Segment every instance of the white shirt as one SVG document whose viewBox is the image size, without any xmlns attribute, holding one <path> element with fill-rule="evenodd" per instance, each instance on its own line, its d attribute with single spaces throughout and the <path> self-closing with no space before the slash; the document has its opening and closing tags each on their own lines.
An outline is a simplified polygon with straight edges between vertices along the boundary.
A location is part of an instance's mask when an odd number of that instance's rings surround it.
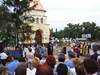
<svg viewBox="0 0 100 75">
<path fill-rule="evenodd" d="M 77 75 L 75 68 L 72 68 L 68 69 L 69 74 L 72 75 Z"/>
<path fill-rule="evenodd" d="M 31 47 L 33 54 L 35 54 L 35 47 Z"/>
<path fill-rule="evenodd" d="M 23 57 L 25 57 L 29 50 L 27 49 L 29 48 L 24 48 L 23 53 Z"/>
<path fill-rule="evenodd" d="M 27 71 L 26 75 L 36 75 L 36 68 L 33 68 L 31 71 L 28 67 L 27 69 Z"/>
<path fill-rule="evenodd" d="M 2 52 L 1 54 L 0 52 L 0 59 L 7 59 L 8 55 L 6 53 Z"/>
<path fill-rule="evenodd" d="M 93 45 L 97 44 L 94 42 L 92 42 L 91 45 L 91 49 L 93 49 Z"/>
<path fill-rule="evenodd" d="M 29 52 L 28 48 L 24 48 L 23 53 L 23 57 L 25 57 Z M 35 48 L 31 47 L 33 55 L 35 54 Z"/>
</svg>

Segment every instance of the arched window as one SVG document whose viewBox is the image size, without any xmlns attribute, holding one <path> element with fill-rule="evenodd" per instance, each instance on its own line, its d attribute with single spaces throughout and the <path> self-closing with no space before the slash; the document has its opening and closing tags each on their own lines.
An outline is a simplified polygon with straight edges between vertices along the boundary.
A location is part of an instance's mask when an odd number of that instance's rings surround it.
<svg viewBox="0 0 100 75">
<path fill-rule="evenodd" d="M 36 18 L 36 23 L 39 23 L 39 18 Z"/>
<path fill-rule="evenodd" d="M 43 18 L 41 18 L 41 23 L 43 23 Z"/>
<path fill-rule="evenodd" d="M 35 22 L 35 18 L 33 16 L 32 18 L 33 24 Z"/>
</svg>

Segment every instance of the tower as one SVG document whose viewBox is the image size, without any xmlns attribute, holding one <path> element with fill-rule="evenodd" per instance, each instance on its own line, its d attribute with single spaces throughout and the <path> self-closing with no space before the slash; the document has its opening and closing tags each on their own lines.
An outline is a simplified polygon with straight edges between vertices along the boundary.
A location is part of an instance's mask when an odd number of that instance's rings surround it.
<svg viewBox="0 0 100 75">
<path fill-rule="evenodd" d="M 49 41 L 50 32 L 49 28 L 49 24 L 47 24 L 47 16 L 45 15 L 46 11 L 43 7 L 40 1 L 41 0 L 31 0 L 30 5 L 31 10 L 28 11 L 23 14 L 24 15 L 28 17 L 28 20 L 24 22 L 27 22 L 30 27 L 31 25 L 31 28 L 33 32 L 34 33 L 32 33 L 29 35 L 30 39 L 25 41 L 25 42 L 32 43 L 36 42 L 37 43 L 48 43 Z M 34 4 L 36 5 L 35 8 L 31 6 L 35 5 Z"/>
</svg>

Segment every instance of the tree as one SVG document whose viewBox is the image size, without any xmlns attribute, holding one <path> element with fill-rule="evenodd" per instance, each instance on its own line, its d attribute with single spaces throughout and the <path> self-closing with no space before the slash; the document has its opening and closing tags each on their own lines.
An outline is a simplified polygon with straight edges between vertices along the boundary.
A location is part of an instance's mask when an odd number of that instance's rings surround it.
<svg viewBox="0 0 100 75">
<path fill-rule="evenodd" d="M 93 22 L 84 22 L 81 24 L 76 24 L 68 23 L 66 27 L 65 26 L 64 30 L 61 30 L 57 32 L 55 32 L 53 36 L 56 36 L 58 38 L 66 38 L 64 37 L 71 38 L 81 38 L 82 34 L 91 34 L 92 38 L 91 36 L 91 39 L 96 39 L 100 40 L 100 36 L 99 38 L 100 34 L 100 27 L 95 25 L 97 24 Z"/>
<path fill-rule="evenodd" d="M 92 23 L 88 22 L 84 22 L 83 21 L 82 26 L 84 29 L 83 33 L 86 34 L 91 34 L 92 37 L 90 38 L 95 39 L 95 33 L 96 25 L 93 21 Z"/>
<path fill-rule="evenodd" d="M 34 5 L 30 7 L 30 2 L 34 0 L 2 0 L 2 7 L 3 5 L 5 9 L 6 8 L 8 11 L 9 15 L 8 16 L 10 17 L 11 21 L 10 25 L 9 23 L 10 27 L 9 25 L 10 28 L 13 23 L 14 33 L 16 38 L 16 42 L 18 45 L 19 37 L 19 33 L 23 33 L 23 29 L 22 31 L 23 27 L 26 27 L 27 28 L 28 24 L 27 24 L 23 22 L 24 19 L 25 21 L 27 17 L 25 16 L 21 16 L 24 15 L 22 14 L 26 12 L 27 11 L 31 11 L 29 10 L 34 9 L 34 6 L 35 8 L 37 4 L 34 4 Z M 2 27 L 3 26 L 6 28 L 6 32 L 7 31 L 7 27 L 4 26 L 6 24 L 3 23 Z M 5 20 L 4 16 L 2 16 L 4 19 Z M 23 21 L 22 19 L 22 17 L 23 17 Z M 8 22 L 10 22 L 9 19 Z M 31 28 L 29 27 L 28 28 L 30 28 L 31 31 Z"/>
<path fill-rule="evenodd" d="M 14 30 L 13 26 L 12 23 L 13 25 L 11 15 L 9 12 L 8 8 L 3 5 L 0 5 L 0 40 L 8 42 L 13 42 L 10 40 L 14 39 L 14 34 L 12 34 L 12 30 L 13 32 Z"/>
<path fill-rule="evenodd" d="M 96 26 L 94 36 L 96 37 L 94 38 L 100 40 L 100 27 L 98 26 Z"/>
<path fill-rule="evenodd" d="M 69 23 L 67 25 L 67 30 L 65 29 L 68 34 L 69 38 L 80 38 L 81 36 L 81 32 L 82 34 L 81 30 L 82 32 L 81 27 L 79 24 L 75 24 Z"/>
</svg>

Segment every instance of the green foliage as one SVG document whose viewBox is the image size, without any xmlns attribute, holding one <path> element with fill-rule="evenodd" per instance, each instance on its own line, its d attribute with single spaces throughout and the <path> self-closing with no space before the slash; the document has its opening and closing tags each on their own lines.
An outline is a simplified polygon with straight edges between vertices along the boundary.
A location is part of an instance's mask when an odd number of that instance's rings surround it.
<svg viewBox="0 0 100 75">
<path fill-rule="evenodd" d="M 13 35 L 11 33 L 13 30 L 9 28 L 13 28 L 14 27 L 10 24 L 12 23 L 11 14 L 9 12 L 8 8 L 3 5 L 0 5 L 0 40 L 10 42 L 12 40 L 9 40 L 10 38 L 13 39 Z"/>
<path fill-rule="evenodd" d="M 66 27 L 64 29 L 57 32 L 55 32 L 54 31 L 53 36 L 60 39 L 61 38 L 81 38 L 82 36 L 82 34 L 91 34 L 91 39 L 96 39 L 100 40 L 100 27 L 95 25 L 97 24 L 93 22 L 92 23 L 88 22 L 84 22 L 81 24 L 76 24 L 68 23 Z"/>
<path fill-rule="evenodd" d="M 3 0 L 1 1 L 0 2 L 1 2 L 0 9 L 0 40 L 4 40 L 3 39 L 7 40 L 8 44 L 10 41 L 14 41 L 14 43 L 17 38 L 16 44 L 17 42 L 18 44 L 19 39 L 19 35 L 21 32 L 22 36 L 24 32 L 23 30 L 23 26 L 25 29 L 24 30 L 26 29 L 28 33 L 31 32 L 31 28 L 29 26 L 27 29 L 28 24 L 24 23 L 23 20 L 25 19 L 21 20 L 22 18 L 19 17 L 23 16 L 21 15 L 27 11 L 29 11 L 31 8 L 29 6 L 30 0 Z M 33 5 L 32 7 L 33 8 L 37 5 Z M 9 42 L 8 40 L 9 37 Z"/>
</svg>

